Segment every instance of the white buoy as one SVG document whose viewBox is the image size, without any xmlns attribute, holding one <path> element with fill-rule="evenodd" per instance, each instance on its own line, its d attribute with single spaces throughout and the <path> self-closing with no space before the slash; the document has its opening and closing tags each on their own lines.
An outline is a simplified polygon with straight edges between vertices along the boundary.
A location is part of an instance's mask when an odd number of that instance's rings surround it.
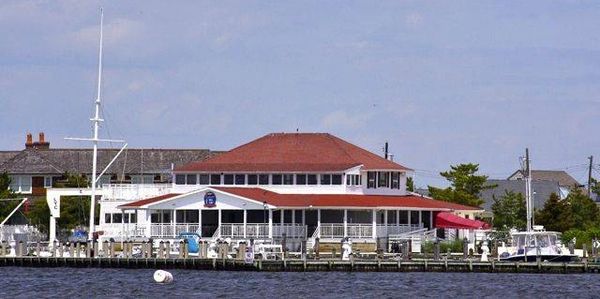
<svg viewBox="0 0 600 299">
<path fill-rule="evenodd" d="M 155 270 L 153 277 L 156 282 L 161 283 L 170 283 L 173 281 L 173 277 L 171 273 L 163 270 L 157 270 L 156 272 Z"/>
</svg>

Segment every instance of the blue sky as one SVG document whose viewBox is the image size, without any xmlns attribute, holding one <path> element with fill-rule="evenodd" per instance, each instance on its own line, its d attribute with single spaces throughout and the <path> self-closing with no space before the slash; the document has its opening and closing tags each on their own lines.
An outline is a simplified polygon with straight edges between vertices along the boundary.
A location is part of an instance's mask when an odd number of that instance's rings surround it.
<svg viewBox="0 0 600 299">
<path fill-rule="evenodd" d="M 89 136 L 95 95 L 99 7 L 105 8 L 105 62 L 103 92 L 104 116 L 107 121 L 102 130 L 103 137 L 124 138 L 133 147 L 228 149 L 270 132 L 329 132 L 380 154 L 384 142 L 388 140 L 396 161 L 415 169 L 417 185 L 444 184 L 436 173 L 460 162 L 480 162 L 482 172 L 498 179 L 510 175 L 519 165 L 518 158 L 529 146 L 534 169 L 568 169 L 578 181 L 584 180 L 587 157 L 594 154 L 600 162 L 600 34 L 600 2 L 592 1 L 181 1 L 0 1 L 0 10 L 0 149 L 22 149 L 26 132 L 45 132 L 53 147 L 69 147 L 86 145 L 62 139 L 67 136 Z"/>
</svg>

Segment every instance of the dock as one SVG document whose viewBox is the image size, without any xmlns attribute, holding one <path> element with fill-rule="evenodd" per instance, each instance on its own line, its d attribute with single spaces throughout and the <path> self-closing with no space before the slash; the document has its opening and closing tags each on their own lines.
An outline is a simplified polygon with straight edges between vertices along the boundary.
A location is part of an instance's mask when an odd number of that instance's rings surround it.
<svg viewBox="0 0 600 299">
<path fill-rule="evenodd" d="M 251 263 L 247 263 L 242 260 L 226 259 L 178 258 L 80 258 L 23 256 L 21 257 L 0 257 L 0 267 L 63 267 L 86 268 L 120 268 L 143 269 L 178 269 L 201 270 L 232 271 L 299 272 L 326 272 L 330 271 L 347 272 L 466 272 L 489 273 L 552 273 L 561 274 L 584 273 L 600 273 L 600 263 L 590 263 L 510 262 L 453 261 L 445 260 L 440 261 L 426 260 L 414 261 L 372 260 L 358 260 L 352 261 L 330 260 L 256 260 Z"/>
</svg>

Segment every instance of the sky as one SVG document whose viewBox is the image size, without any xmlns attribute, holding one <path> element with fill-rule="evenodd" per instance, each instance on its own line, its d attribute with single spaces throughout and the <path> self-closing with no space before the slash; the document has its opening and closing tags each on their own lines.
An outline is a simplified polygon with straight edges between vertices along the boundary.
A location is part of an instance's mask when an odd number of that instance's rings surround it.
<svg viewBox="0 0 600 299">
<path fill-rule="evenodd" d="M 446 184 L 438 174 L 456 163 L 479 162 L 481 172 L 493 178 L 506 178 L 519 167 L 519 158 L 529 146 L 533 169 L 566 170 L 582 183 L 587 179 L 587 157 L 593 154 L 600 163 L 600 1 L 161 1 L 4 1 L 0 4 L 0 150 L 22 150 L 26 132 L 44 132 L 52 147 L 88 147 L 87 143 L 64 140 L 67 136 L 85 137 L 91 135 L 91 121 L 96 90 L 100 6 L 105 11 L 102 99 L 104 121 L 100 137 L 125 139 L 131 148 L 206 148 L 225 151 L 271 132 L 329 132 L 380 155 L 387 140 L 395 161 L 413 169 L 417 186 Z M 595 166 L 594 174 L 600 178 L 600 166 Z"/>
</svg>

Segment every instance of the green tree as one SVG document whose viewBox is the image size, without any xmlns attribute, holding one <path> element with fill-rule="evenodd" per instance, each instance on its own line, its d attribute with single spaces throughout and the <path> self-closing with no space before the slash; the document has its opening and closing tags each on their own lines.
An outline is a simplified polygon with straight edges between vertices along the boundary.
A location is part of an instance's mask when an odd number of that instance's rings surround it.
<svg viewBox="0 0 600 299">
<path fill-rule="evenodd" d="M 592 178 L 591 187 L 592 192 L 598 195 L 600 195 L 600 182 L 594 178 Z"/>
<path fill-rule="evenodd" d="M 573 224 L 572 228 L 580 229 L 584 230 L 591 227 L 597 226 L 599 222 L 600 218 L 600 211 L 596 203 L 578 188 L 574 188 L 569 194 L 566 199 L 567 202 L 570 206 L 573 217 Z"/>
<path fill-rule="evenodd" d="M 415 191 L 413 178 L 411 177 L 407 177 L 406 183 L 406 187 L 407 191 L 413 192 Z"/>
<path fill-rule="evenodd" d="M 573 212 L 570 205 L 568 204 L 567 200 L 561 200 L 557 194 L 552 193 L 541 210 L 536 211 L 535 218 L 535 223 L 538 224 L 543 225 L 547 230 L 554 231 L 564 232 L 574 227 L 574 221 Z"/>
<path fill-rule="evenodd" d="M 526 229 L 526 207 L 525 200 L 522 194 L 511 191 L 505 191 L 505 194 L 498 198 L 493 197 L 494 202 L 492 205 L 492 211 L 494 216 L 493 221 L 493 226 L 498 229 L 503 230 L 515 229 L 522 230 Z"/>
<path fill-rule="evenodd" d="M 7 199 L 16 197 L 15 193 L 10 189 L 11 179 L 9 175 L 5 172 L 0 175 L 0 199 Z M 0 201 L 0 222 L 4 220 L 10 213 L 20 202 L 12 199 L 11 201 Z"/>
<path fill-rule="evenodd" d="M 450 182 L 451 186 L 445 189 L 428 186 L 429 192 L 432 197 L 436 199 L 457 203 L 472 206 L 480 206 L 484 201 L 479 196 L 480 192 L 486 189 L 492 188 L 496 186 L 485 184 L 488 177 L 484 175 L 477 175 L 479 164 L 467 163 L 469 164 L 461 164 L 454 166 L 451 165 L 451 170 L 445 172 L 441 172 L 440 175 L 444 177 Z"/>
</svg>

